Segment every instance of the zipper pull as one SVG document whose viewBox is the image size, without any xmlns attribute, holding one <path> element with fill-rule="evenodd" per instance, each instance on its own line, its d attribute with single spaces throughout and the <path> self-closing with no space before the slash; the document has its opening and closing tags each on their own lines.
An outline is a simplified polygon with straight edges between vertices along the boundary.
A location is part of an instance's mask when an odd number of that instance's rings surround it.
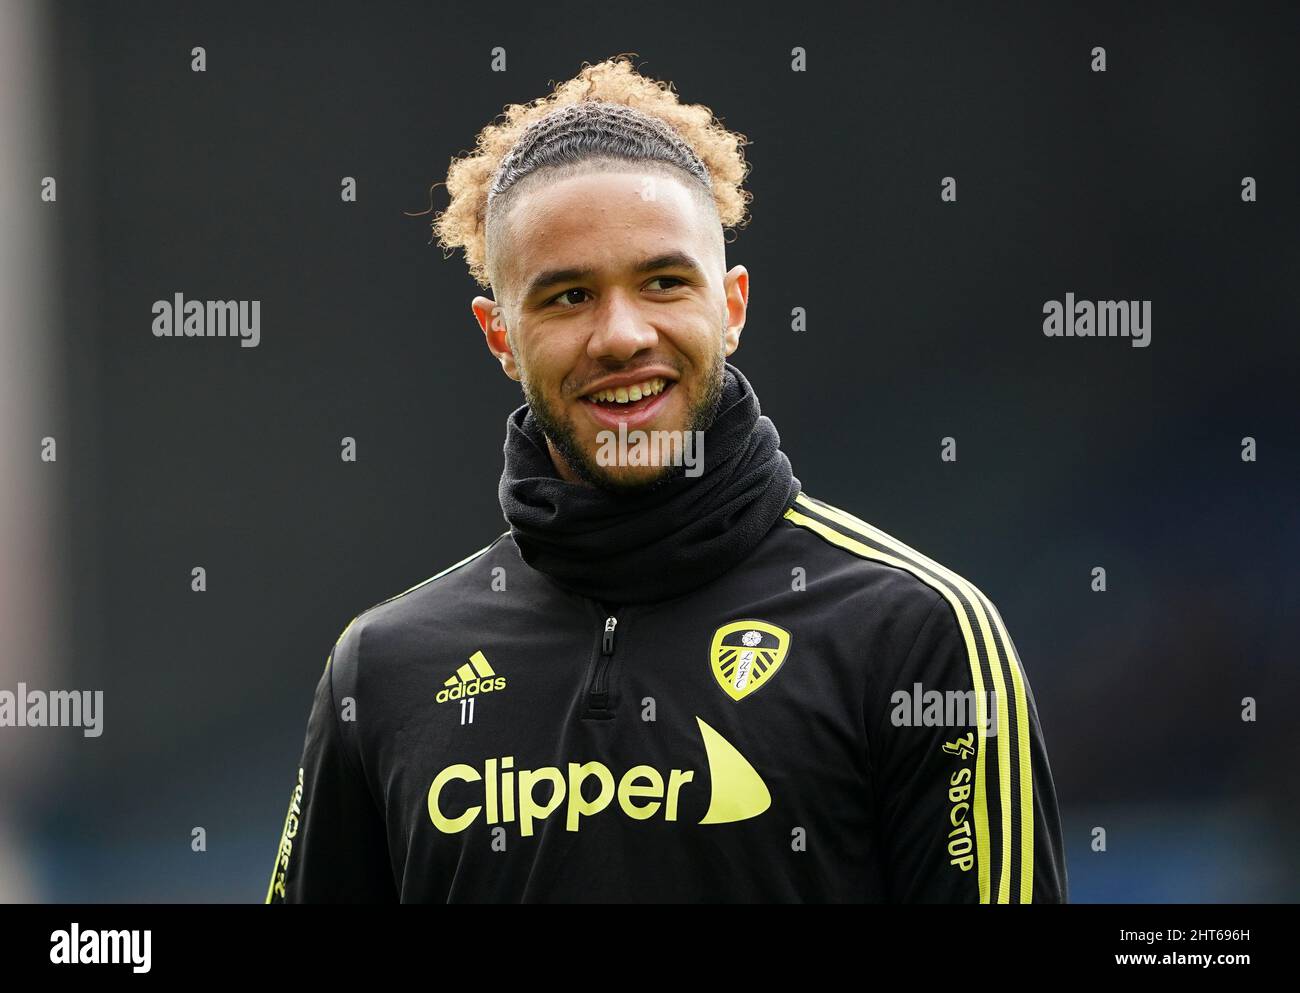
<svg viewBox="0 0 1300 993">
<path fill-rule="evenodd" d="M 617 621 L 614 616 L 610 616 L 606 619 L 602 641 L 602 646 L 601 651 L 602 655 L 612 655 L 614 648 L 614 638 Z"/>
</svg>

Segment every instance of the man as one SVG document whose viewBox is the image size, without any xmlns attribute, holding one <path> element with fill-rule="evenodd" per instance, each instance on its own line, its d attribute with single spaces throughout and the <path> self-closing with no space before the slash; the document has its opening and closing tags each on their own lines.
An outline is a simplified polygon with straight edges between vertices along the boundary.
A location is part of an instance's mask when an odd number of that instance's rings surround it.
<svg viewBox="0 0 1300 993">
<path fill-rule="evenodd" d="M 450 206 L 439 218 L 443 243 L 465 248 L 473 274 L 495 293 L 471 304 L 491 352 L 528 401 L 508 418 L 500 502 L 510 529 L 470 557 L 354 618 L 337 641 L 320 679 L 267 901 L 841 901 L 1063 902 L 1067 891 L 1056 799 L 1033 696 L 1005 625 L 991 602 L 968 581 L 860 519 L 804 493 L 748 381 L 730 362 L 746 320 L 748 272 L 725 264 L 723 232 L 743 215 L 741 139 L 618 59 L 588 68 L 545 100 L 514 107 L 449 174 Z"/>
</svg>

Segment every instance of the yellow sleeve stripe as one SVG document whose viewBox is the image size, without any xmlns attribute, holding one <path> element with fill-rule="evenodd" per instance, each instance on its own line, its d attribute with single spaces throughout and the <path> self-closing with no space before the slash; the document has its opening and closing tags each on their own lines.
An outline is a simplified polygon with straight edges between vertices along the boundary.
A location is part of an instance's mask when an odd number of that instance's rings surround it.
<svg viewBox="0 0 1300 993">
<path fill-rule="evenodd" d="M 846 512 L 800 493 L 795 503 L 842 527 L 849 535 L 789 508 L 785 518 L 860 556 L 906 570 L 944 596 L 952 606 L 965 640 L 977 703 L 978 741 L 973 809 L 976 831 L 979 892 L 981 902 L 992 902 L 986 776 L 986 697 L 972 621 L 982 637 L 998 701 L 1009 700 L 1003 675 L 1003 655 L 1011 678 L 1016 714 L 1021 826 L 1019 901 L 1029 902 L 1032 892 L 1033 823 L 1031 767 L 1029 761 L 1029 734 L 1024 689 L 1015 651 L 1000 616 L 981 591 L 960 576 L 879 529 Z M 1001 903 L 1011 903 L 1012 867 L 1012 840 L 1011 743 L 1006 734 L 997 734 L 1001 855 L 996 900 Z M 1008 652 L 999 653 L 990 623 L 990 618 Z"/>
<path fill-rule="evenodd" d="M 801 495 L 804 505 L 924 566 L 931 572 L 961 590 L 975 611 L 982 632 L 999 702 L 1009 700 L 1002 674 L 1003 663 L 1010 674 L 1017 731 L 1015 744 L 1020 796 L 1012 797 L 1010 782 L 1010 740 L 1006 734 L 998 734 L 1000 795 L 1002 820 L 1002 871 L 999 886 L 999 902 L 1010 902 L 1012 802 L 1018 798 L 1020 819 L 1020 846 L 1019 901 L 1026 904 L 1032 901 L 1034 823 L 1028 711 L 1021 665 L 1013 642 L 997 609 L 981 591 L 967 580 L 880 529 L 843 510 Z M 989 627 L 990 616 L 1004 648 L 1000 656 Z M 978 668 L 978 658 L 973 656 L 973 663 Z M 933 585 L 925 576 L 917 576 Z"/>
<path fill-rule="evenodd" d="M 269 883 L 264 903 L 268 905 L 272 903 L 272 897 L 275 881 L 279 870 L 294 803 L 294 796 L 291 792 L 291 797 L 286 811 L 286 815 L 281 834 L 275 862 Z"/>
<path fill-rule="evenodd" d="M 1013 680 L 1018 733 L 1017 740 L 1022 827 L 1021 836 L 1021 856 L 1020 902 L 1024 904 L 1032 903 L 1034 848 L 1034 814 L 1032 792 L 1032 771 L 1027 703 L 1021 665 L 1016 648 L 1009 635 L 995 604 L 988 600 L 988 606 L 1002 635 L 1003 643 L 1009 650 L 1008 665 Z"/>
<path fill-rule="evenodd" d="M 995 604 L 972 583 L 880 529 L 841 509 L 813 500 L 808 504 L 835 520 L 874 536 L 882 543 L 927 566 L 930 570 L 967 591 L 967 598 L 975 607 L 984 629 L 990 664 L 998 690 L 998 700 L 1007 700 L 996 653 L 990 640 L 984 610 L 992 617 L 1004 649 L 1003 657 L 1012 680 L 1017 730 L 1016 742 L 1021 830 L 1019 897 L 1021 903 L 1032 903 L 1034 821 L 1031 753 L 1028 710 L 1021 664 L 1014 644 Z M 1001 778 L 1005 826 L 1011 823 L 1010 805 L 1013 800 L 1008 782 L 1010 767 L 1007 754 L 1010 744 L 1005 735 L 999 735 L 999 763 L 1004 772 Z M 1004 866 L 1010 863 L 1010 844 L 1004 832 Z M 1005 876 L 999 893 L 1004 893 L 1007 880 Z"/>
</svg>

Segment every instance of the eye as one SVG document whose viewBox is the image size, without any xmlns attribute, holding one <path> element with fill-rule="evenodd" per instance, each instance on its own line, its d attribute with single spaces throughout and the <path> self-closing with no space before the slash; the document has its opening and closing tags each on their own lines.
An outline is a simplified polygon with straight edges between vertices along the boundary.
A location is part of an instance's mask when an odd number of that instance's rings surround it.
<svg viewBox="0 0 1300 993">
<path fill-rule="evenodd" d="M 562 302 L 570 306 L 576 306 L 581 300 L 574 301 L 569 299 L 570 294 L 584 294 L 588 291 L 575 287 L 563 291 L 555 297 L 548 301 L 548 305 Z M 562 307 L 562 309 L 567 309 L 567 307 Z"/>
<path fill-rule="evenodd" d="M 661 292 L 678 288 L 678 286 L 685 285 L 685 281 L 677 277 L 669 276 L 664 276 L 660 277 L 656 277 L 650 281 L 651 283 L 667 281 L 676 285 L 669 286 Z"/>
</svg>

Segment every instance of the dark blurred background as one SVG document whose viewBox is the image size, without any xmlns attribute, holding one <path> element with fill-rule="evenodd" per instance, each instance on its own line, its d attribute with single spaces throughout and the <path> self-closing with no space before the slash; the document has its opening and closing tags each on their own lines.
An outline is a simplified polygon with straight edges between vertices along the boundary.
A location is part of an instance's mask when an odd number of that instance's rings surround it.
<svg viewBox="0 0 1300 993">
<path fill-rule="evenodd" d="M 430 187 L 504 105 L 541 96 L 582 66 L 622 52 L 750 138 L 752 221 L 727 249 L 751 274 L 750 318 L 735 363 L 751 379 L 807 492 L 853 511 L 973 580 L 1000 606 L 1036 694 L 1064 816 L 1073 901 L 1291 901 L 1300 896 L 1295 735 L 1298 488 L 1300 12 L 1283 7 L 1013 8 L 973 12 L 965 4 L 791 5 L 783 14 L 739 4 L 591 5 L 29 3 L 4 2 L 5 169 L 4 489 L 0 687 L 103 689 L 105 731 L 0 728 L 0 900 L 261 901 L 270 873 L 316 681 L 333 642 L 353 615 L 464 558 L 505 529 L 496 495 L 506 414 L 523 400 L 489 355 L 468 307 L 476 289 L 459 255 L 445 260 L 429 234 Z M 179 292 L 187 298 L 261 300 L 261 343 L 153 337 L 151 304 Z M 1152 340 L 1045 338 L 1042 304 L 1065 296 L 1152 301 Z M 39 438 L 57 437 L 57 463 L 39 461 Z M 357 177 L 359 202 L 340 202 L 341 177 Z M 57 203 L 37 201 L 44 176 L 57 178 Z M 340 461 L 341 437 L 357 438 L 359 461 Z M 958 462 L 939 461 L 942 437 L 957 438 Z M 958 202 L 940 202 L 942 177 L 957 178 Z M 1242 177 L 1257 179 L 1259 202 L 1241 202 Z M 207 568 L 208 592 L 190 591 L 193 566 Z M 1241 461 L 1242 437 L 1257 439 L 1258 462 Z M 1108 591 L 1090 590 L 1092 567 L 1106 567 Z M 808 72 L 789 70 L 794 46 L 806 48 Z M 808 330 L 790 330 L 791 308 L 807 308 Z M 190 71 L 192 47 L 206 48 L 207 72 Z M 1107 71 L 1090 72 L 1093 46 L 1106 48 Z M 1243 697 L 1257 699 L 1258 721 L 1241 720 Z M 490 71 L 495 46 L 507 51 L 507 72 Z M 193 827 L 206 829 L 207 851 L 191 851 Z"/>
</svg>

